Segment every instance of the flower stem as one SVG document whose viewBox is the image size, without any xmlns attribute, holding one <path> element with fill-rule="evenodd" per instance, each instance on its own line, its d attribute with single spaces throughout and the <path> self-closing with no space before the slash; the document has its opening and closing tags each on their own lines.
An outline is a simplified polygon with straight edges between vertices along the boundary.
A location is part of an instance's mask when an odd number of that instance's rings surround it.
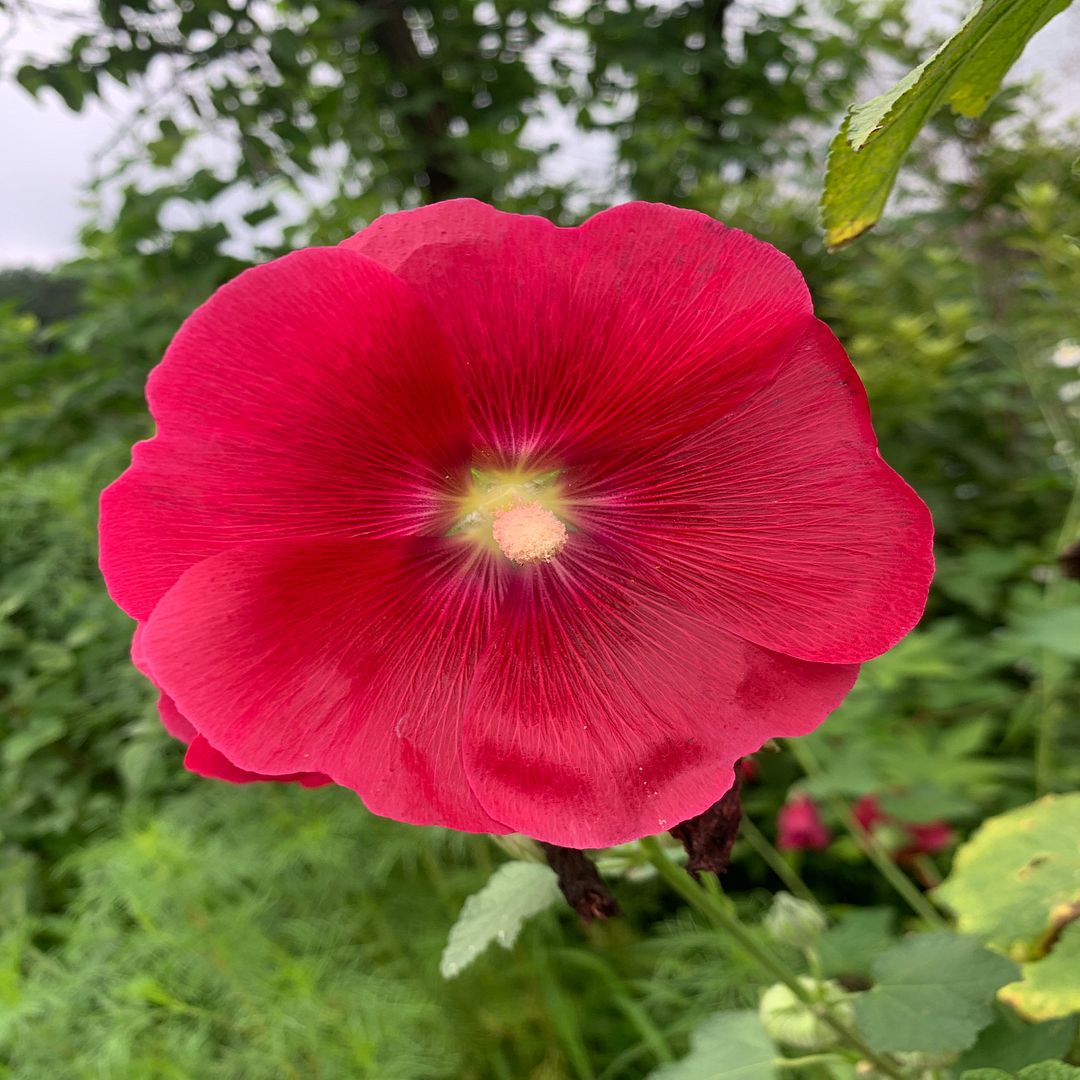
<svg viewBox="0 0 1080 1080">
<path fill-rule="evenodd" d="M 852 815 L 850 808 L 840 796 L 832 796 L 826 800 L 843 822 L 845 827 L 865 855 L 896 892 L 927 925 L 936 929 L 946 928 L 948 924 L 906 874 L 898 868 L 888 853 L 869 831 L 862 828 Z M 822 771 L 810 748 L 798 740 L 786 740 L 788 745 L 801 768 L 810 777 L 819 776 Z"/>
<path fill-rule="evenodd" d="M 789 890 L 793 894 L 820 909 L 820 905 L 813 893 L 798 873 L 749 818 L 744 813 L 740 828 L 743 836 L 756 853 L 773 871 Z"/>
<path fill-rule="evenodd" d="M 821 1053 L 801 1056 L 796 1058 L 777 1058 L 772 1061 L 773 1068 L 801 1068 L 813 1065 L 829 1065 L 838 1064 L 844 1061 L 837 1054 Z"/>
<path fill-rule="evenodd" d="M 711 893 L 671 860 L 654 836 L 639 840 L 643 851 L 662 879 L 716 928 L 738 944 L 760 967 L 786 986 L 805 1005 L 817 1015 L 851 1048 L 876 1067 L 880 1072 L 894 1080 L 907 1080 L 893 1060 L 872 1050 L 855 1030 L 837 1016 L 828 1005 L 816 999 L 802 984 L 795 973 L 790 970 L 771 951 L 761 944 L 729 908 L 722 895 Z"/>
</svg>

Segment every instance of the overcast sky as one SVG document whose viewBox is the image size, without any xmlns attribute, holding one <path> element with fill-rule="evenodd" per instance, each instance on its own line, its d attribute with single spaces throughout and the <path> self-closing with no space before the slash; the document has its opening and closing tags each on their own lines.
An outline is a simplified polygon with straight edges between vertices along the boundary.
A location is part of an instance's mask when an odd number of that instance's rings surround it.
<svg viewBox="0 0 1080 1080">
<path fill-rule="evenodd" d="M 87 216 L 80 195 L 97 168 L 95 160 L 128 111 L 130 98 L 117 89 L 106 104 L 92 103 L 80 114 L 71 114 L 51 90 L 36 101 L 7 79 L 0 83 L 0 145 L 6 149 L 0 167 L 0 264 L 47 264 L 75 253 L 77 230 Z M 1033 41 L 1015 71 L 1016 78 L 1042 74 L 1053 93 L 1056 110 L 1063 114 L 1080 114 L 1080 2 L 1050 23 Z M 49 11 L 66 13 L 64 18 L 22 19 L 18 34 L 3 42 L 2 72 L 9 76 L 16 56 L 27 53 L 43 57 L 60 53 L 66 41 L 79 30 L 79 16 L 93 8 L 87 0 L 50 0 Z M 961 6 L 948 0 L 915 0 L 914 7 L 920 19 L 946 27 L 953 25 Z M 604 166 L 596 157 L 605 151 L 583 145 L 573 156 L 585 166 Z M 740 7 L 761 7 L 761 0 L 742 0 Z M 0 41 L 6 37 L 0 24 Z"/>
</svg>

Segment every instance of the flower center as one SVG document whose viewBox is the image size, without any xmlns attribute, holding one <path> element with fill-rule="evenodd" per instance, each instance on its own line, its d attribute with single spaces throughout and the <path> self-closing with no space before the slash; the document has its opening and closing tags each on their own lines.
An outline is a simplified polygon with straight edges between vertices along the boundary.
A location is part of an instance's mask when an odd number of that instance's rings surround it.
<svg viewBox="0 0 1080 1080">
<path fill-rule="evenodd" d="M 504 555 L 519 565 L 527 565 L 549 561 L 563 550 L 567 541 L 567 528 L 550 510 L 535 502 L 519 503 L 511 509 L 496 512 L 491 528 L 495 540 Z"/>
<path fill-rule="evenodd" d="M 474 468 L 469 489 L 458 500 L 457 524 L 450 530 L 482 547 L 498 550 L 502 555 L 521 566 L 548 562 L 563 550 L 568 540 L 563 494 L 557 471 L 535 472 L 524 469 L 509 471 L 482 471 Z"/>
</svg>

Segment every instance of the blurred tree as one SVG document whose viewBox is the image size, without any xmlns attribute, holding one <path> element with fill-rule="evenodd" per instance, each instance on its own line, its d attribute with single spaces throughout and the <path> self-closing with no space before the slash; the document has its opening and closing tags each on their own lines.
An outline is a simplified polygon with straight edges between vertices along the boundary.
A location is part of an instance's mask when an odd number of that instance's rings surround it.
<svg viewBox="0 0 1080 1080">
<path fill-rule="evenodd" d="M 522 144 L 521 131 L 536 108 L 537 83 L 525 58 L 550 16 L 547 4 L 465 2 L 417 7 L 398 0 L 332 0 L 316 5 L 289 0 L 271 6 L 258 0 L 182 0 L 177 4 L 99 0 L 96 22 L 72 41 L 65 57 L 45 66 L 23 65 L 17 79 L 33 94 L 50 87 L 76 112 L 115 81 L 135 90 L 142 100 L 108 152 L 113 168 L 107 179 L 122 188 L 125 201 L 119 216 L 144 243 L 152 242 L 161 209 L 171 199 L 198 206 L 203 220 L 218 221 L 222 195 L 231 191 L 252 228 L 300 202 L 305 206 L 302 234 L 318 231 L 307 210 L 316 202 L 340 232 L 343 221 L 360 223 L 387 209 L 465 194 L 506 203 L 523 185 L 534 193 L 542 187 L 535 175 L 536 153 Z M 18 4 L 2 4 L 12 18 L 35 8 L 33 0 Z"/>
<path fill-rule="evenodd" d="M 731 185 L 781 168 L 788 179 L 813 171 L 823 143 L 818 127 L 842 111 L 862 78 L 885 58 L 908 57 L 910 29 L 902 4 L 895 0 L 867 5 L 856 0 L 838 0 L 824 8 L 797 2 L 785 13 L 760 12 L 729 0 L 700 0 L 669 4 L 591 4 L 575 23 L 587 32 L 595 51 L 589 96 L 579 102 L 582 127 L 613 132 L 631 189 L 637 197 L 672 202 L 684 201 L 700 184 L 720 179 Z"/>
</svg>

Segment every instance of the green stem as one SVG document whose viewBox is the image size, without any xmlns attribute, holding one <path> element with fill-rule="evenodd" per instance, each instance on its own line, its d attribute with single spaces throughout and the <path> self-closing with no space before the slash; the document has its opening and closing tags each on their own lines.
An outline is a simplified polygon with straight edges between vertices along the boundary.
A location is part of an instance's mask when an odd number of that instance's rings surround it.
<svg viewBox="0 0 1080 1080">
<path fill-rule="evenodd" d="M 947 928 L 948 924 L 906 874 L 899 869 L 889 854 L 868 830 L 863 829 L 855 819 L 848 804 L 838 796 L 832 796 L 826 800 L 837 815 L 862 851 L 878 871 L 915 913 L 928 925 L 936 929 Z M 799 740 L 786 740 L 788 746 L 802 769 L 807 776 L 814 777 L 820 775 L 822 771 L 809 747 Z"/>
<path fill-rule="evenodd" d="M 533 968 L 536 975 L 538 988 L 547 1008 L 548 1015 L 571 1067 L 579 1080 L 596 1080 L 575 1010 L 569 1006 L 551 971 L 542 948 L 535 942 L 532 949 Z"/>
<path fill-rule="evenodd" d="M 787 987 L 793 995 L 816 1014 L 850 1047 L 885 1075 L 896 1080 L 907 1080 L 891 1058 L 880 1055 L 867 1045 L 856 1031 L 838 1017 L 828 1005 L 816 999 L 802 984 L 797 976 L 760 943 L 729 908 L 721 896 L 713 895 L 671 860 L 654 836 L 639 840 L 643 851 L 662 879 L 713 925 L 731 939 L 764 970 Z"/>
<path fill-rule="evenodd" d="M 844 1061 L 837 1054 L 821 1053 L 801 1056 L 797 1058 L 775 1058 L 772 1063 L 773 1067 L 781 1069 L 788 1068 L 797 1068 L 815 1065 L 829 1065 L 838 1064 Z"/>
<path fill-rule="evenodd" d="M 797 896 L 820 910 L 820 905 L 813 893 L 798 873 L 749 818 L 744 814 L 740 827 L 741 833 L 755 853 L 768 865 L 793 895 Z"/>
<path fill-rule="evenodd" d="M 607 964 L 594 955 L 563 948 L 554 954 L 560 960 L 574 964 L 597 975 L 607 983 L 612 1001 L 616 1007 L 620 1009 L 635 1028 L 643 1043 L 647 1045 L 660 1065 L 673 1062 L 675 1055 L 663 1034 L 643 1008 L 623 992 L 623 985 L 616 973 L 609 968 Z"/>
</svg>

